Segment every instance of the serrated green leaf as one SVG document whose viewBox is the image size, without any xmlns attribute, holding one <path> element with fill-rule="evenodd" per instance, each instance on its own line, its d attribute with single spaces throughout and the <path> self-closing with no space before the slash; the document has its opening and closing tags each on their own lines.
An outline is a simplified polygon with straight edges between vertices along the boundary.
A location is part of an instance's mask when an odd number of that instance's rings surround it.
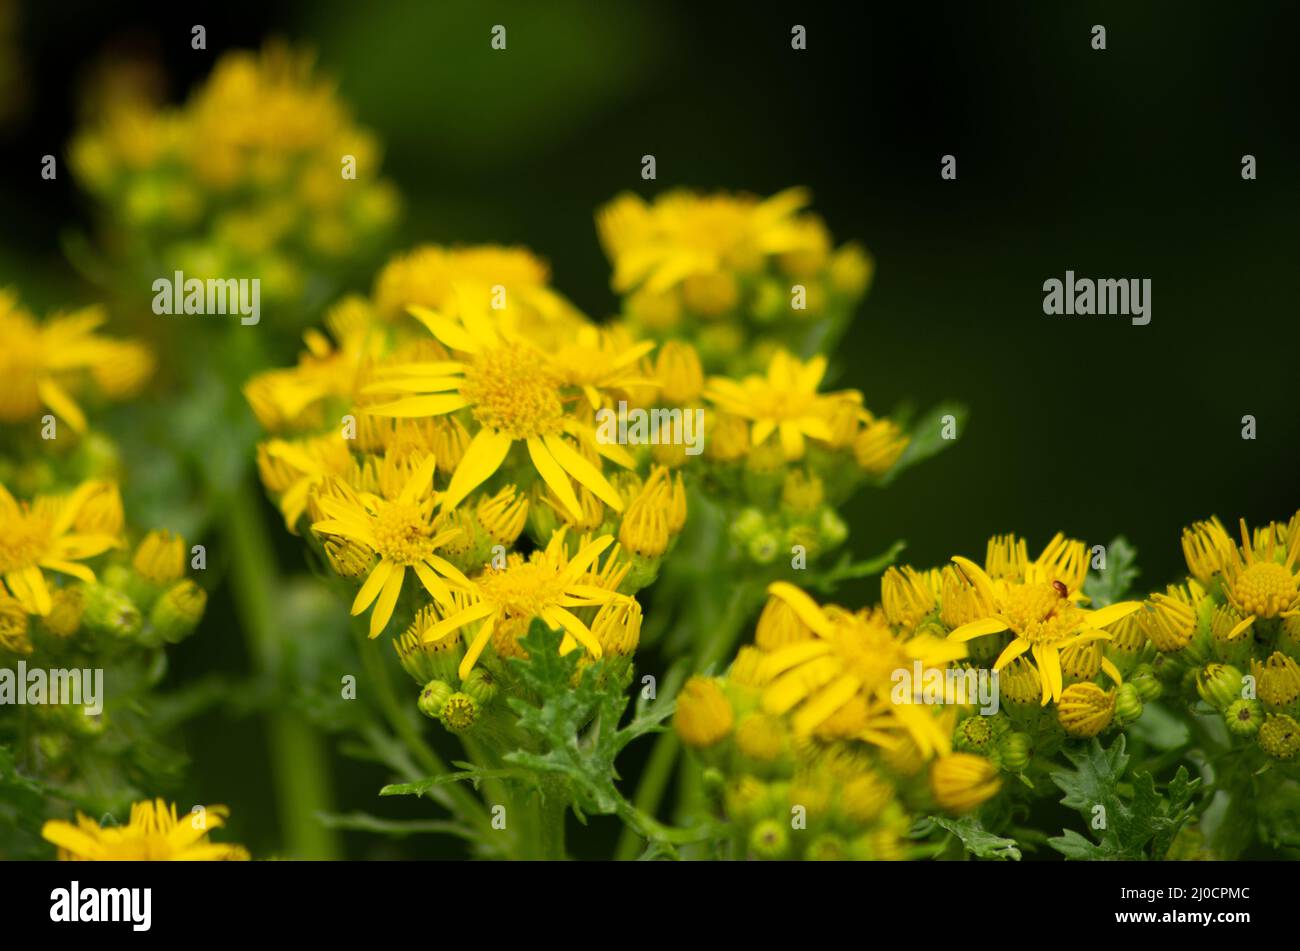
<svg viewBox="0 0 1300 951">
<path fill-rule="evenodd" d="M 1090 569 L 1084 584 L 1084 592 L 1090 599 L 1090 607 L 1099 608 L 1121 601 L 1127 596 L 1140 572 L 1136 564 L 1137 550 L 1122 534 L 1111 540 L 1106 547 L 1105 570 Z"/>
<path fill-rule="evenodd" d="M 1125 737 L 1121 733 L 1108 750 L 1095 738 L 1085 750 L 1063 749 L 1074 769 L 1053 771 L 1050 778 L 1065 794 L 1060 802 L 1080 813 L 1099 840 L 1094 843 L 1070 829 L 1047 842 L 1067 858 L 1134 860 L 1163 858 L 1176 835 L 1192 814 L 1191 799 L 1201 780 L 1190 780 L 1186 768 L 1181 766 L 1162 796 L 1157 790 L 1151 773 L 1136 773 L 1123 782 L 1129 758 L 1125 752 Z"/>
<path fill-rule="evenodd" d="M 1010 860 L 1019 861 L 1022 856 L 1016 840 L 998 836 L 986 830 L 976 816 L 967 816 L 957 819 L 936 816 L 931 818 L 934 824 L 958 837 L 967 851 L 978 858 L 1002 861 Z"/>
</svg>

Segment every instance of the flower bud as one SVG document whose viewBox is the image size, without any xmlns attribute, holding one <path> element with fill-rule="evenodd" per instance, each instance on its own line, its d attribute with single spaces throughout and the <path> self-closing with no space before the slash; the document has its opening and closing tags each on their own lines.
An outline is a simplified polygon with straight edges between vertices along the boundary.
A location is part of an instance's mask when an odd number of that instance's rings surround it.
<svg viewBox="0 0 1300 951">
<path fill-rule="evenodd" d="M 1143 711 L 1143 704 L 1140 694 L 1135 686 L 1131 683 L 1123 683 L 1117 690 L 1115 714 L 1117 723 L 1122 726 L 1139 719 Z"/>
<path fill-rule="evenodd" d="M 419 710 L 425 715 L 433 719 L 440 719 L 443 708 L 455 691 L 450 684 L 440 680 L 429 680 L 422 689 L 417 703 Z"/>
<path fill-rule="evenodd" d="M 785 824 L 775 819 L 764 819 L 755 825 L 749 836 L 749 851 L 755 858 L 771 860 L 783 858 L 787 855 L 789 844 L 789 835 Z"/>
<path fill-rule="evenodd" d="M 1140 664 L 1126 682 L 1132 684 L 1143 702 L 1150 702 L 1159 698 L 1163 692 L 1163 685 L 1150 664 Z"/>
<path fill-rule="evenodd" d="M 478 705 L 480 709 L 488 707 L 498 693 L 499 689 L 491 673 L 481 666 L 476 666 L 461 684 L 462 691 L 470 696 Z"/>
<path fill-rule="evenodd" d="M 1105 691 L 1095 683 L 1086 682 L 1074 684 L 1065 688 L 1057 705 L 1057 720 L 1068 735 L 1079 737 L 1095 737 L 1110 725 L 1114 716 L 1116 704 L 1116 695 L 1114 691 Z"/>
<path fill-rule="evenodd" d="M 1258 699 L 1262 702 L 1266 710 L 1272 713 L 1285 713 L 1295 717 L 1300 715 L 1300 666 L 1292 658 L 1279 651 L 1274 653 L 1262 664 L 1257 660 L 1251 660 L 1251 672 L 1255 679 Z"/>
<path fill-rule="evenodd" d="M 1242 696 L 1242 673 L 1231 665 L 1212 663 L 1207 665 L 1198 672 L 1195 680 L 1196 690 L 1202 700 L 1221 712 Z"/>
<path fill-rule="evenodd" d="M 95 635 L 105 635 L 124 640 L 135 638 L 142 630 L 142 620 L 140 612 L 132 600 L 125 594 L 103 584 L 84 585 L 84 609 L 81 624 Z"/>
<path fill-rule="evenodd" d="M 734 716 L 731 706 L 715 679 L 694 675 L 684 685 L 677 699 L 674 727 L 685 744 L 690 747 L 701 748 L 714 745 L 729 735 L 733 727 Z"/>
<path fill-rule="evenodd" d="M 1003 769 L 1013 772 L 1022 772 L 1028 767 L 1032 753 L 1032 740 L 1028 733 L 1018 732 L 1006 733 L 998 743 L 997 749 Z"/>
<path fill-rule="evenodd" d="M 51 610 L 49 614 L 40 619 L 43 631 L 56 639 L 66 640 L 74 636 L 80 628 L 84 607 L 84 593 L 80 584 L 58 589 L 53 593 Z"/>
<path fill-rule="evenodd" d="M 29 655 L 33 649 L 29 636 L 29 622 L 27 612 L 16 599 L 10 596 L 0 586 L 0 651 L 18 655 Z"/>
<path fill-rule="evenodd" d="M 463 692 L 454 692 L 443 704 L 440 714 L 440 718 L 445 727 L 451 732 L 456 733 L 465 732 L 474 726 L 478 719 L 480 711 L 478 703 L 469 695 Z"/>
<path fill-rule="evenodd" d="M 151 612 L 150 621 L 154 634 L 167 643 L 178 643 L 193 632 L 203 615 L 206 605 L 207 593 L 191 579 L 182 579 L 168 588 L 156 602 Z"/>
<path fill-rule="evenodd" d="M 823 834 L 814 839 L 808 846 L 804 854 L 804 859 L 808 861 L 842 861 L 847 857 L 848 844 L 838 836 L 830 834 Z"/>
<path fill-rule="evenodd" d="M 161 587 L 180 579 L 185 573 L 185 544 L 183 538 L 164 530 L 150 532 L 142 539 L 134 555 L 132 565 L 136 573 L 150 583 Z"/>
<path fill-rule="evenodd" d="M 1294 718 L 1284 714 L 1269 714 L 1259 729 L 1257 741 L 1261 749 L 1271 758 L 1282 761 L 1294 760 L 1300 751 L 1300 726 Z"/>
<path fill-rule="evenodd" d="M 1001 784 L 996 766 L 987 758 L 967 753 L 954 753 L 935 759 L 930 772 L 930 786 L 936 802 L 949 813 L 961 814 L 973 811 L 999 791 Z"/>
<path fill-rule="evenodd" d="M 972 752 L 981 752 L 988 748 L 992 742 L 993 736 L 992 725 L 987 717 L 978 715 L 967 717 L 958 725 L 955 738 L 955 742 L 960 749 Z"/>
<path fill-rule="evenodd" d="M 418 683 L 424 684 L 432 680 L 452 681 L 456 679 L 459 665 L 464 655 L 464 644 L 459 632 L 450 632 L 432 641 L 425 641 L 425 635 L 429 628 L 440 621 L 441 617 L 432 605 L 427 605 L 419 611 L 406 631 L 393 642 L 402 667 Z"/>
<path fill-rule="evenodd" d="M 1224 713 L 1224 719 L 1230 731 L 1236 735 L 1246 737 L 1254 736 L 1259 730 L 1265 718 L 1265 712 L 1262 704 L 1257 700 L 1238 699 L 1228 706 Z"/>
</svg>

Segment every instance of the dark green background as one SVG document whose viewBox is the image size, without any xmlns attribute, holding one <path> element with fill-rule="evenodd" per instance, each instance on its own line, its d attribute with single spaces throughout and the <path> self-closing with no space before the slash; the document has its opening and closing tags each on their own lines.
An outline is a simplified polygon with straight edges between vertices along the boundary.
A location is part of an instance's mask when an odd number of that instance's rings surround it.
<svg viewBox="0 0 1300 951">
<path fill-rule="evenodd" d="M 804 183 L 838 240 L 860 239 L 877 257 L 877 283 L 835 358 L 836 385 L 859 387 L 874 410 L 957 397 L 972 408 L 961 442 L 884 492 L 863 493 L 847 510 L 857 552 L 870 555 L 902 536 L 913 564 L 939 564 L 955 553 L 980 554 L 990 533 L 1019 531 L 1035 550 L 1058 528 L 1095 544 L 1123 532 L 1138 546 L 1145 585 L 1161 586 L 1180 570 L 1179 528 L 1197 517 L 1287 518 L 1300 503 L 1296 371 L 1297 94 L 1296 17 L 1291 4 L 1040 3 L 856 6 L 643 2 L 266 2 L 180 14 L 89 2 L 26 5 L 22 49 L 31 97 L 24 115 L 2 127 L 0 283 L 16 282 L 37 306 L 92 300 L 59 255 L 60 234 L 89 214 L 65 170 L 54 183 L 39 180 L 39 155 L 61 151 L 74 125 L 78 86 L 98 57 L 144 52 L 163 63 L 179 98 L 222 51 L 279 35 L 314 45 L 358 115 L 387 145 L 385 167 L 408 203 L 398 248 L 422 241 L 526 243 L 552 262 L 556 286 L 596 317 L 617 306 L 591 221 L 594 208 L 625 187 L 649 196 L 675 185 L 771 192 Z M 234 832 L 261 855 L 277 848 L 258 721 L 213 714 L 190 732 L 196 787 L 235 807 Z M 1152 279 L 1153 322 L 1143 328 L 1118 318 L 1044 318 L 1041 283 L 1070 269 L 1080 276 Z M 242 643 L 219 591 L 201 633 L 175 653 L 180 676 L 243 668 Z M 414 804 L 372 798 L 383 773 L 338 759 L 342 807 L 416 815 Z M 377 849 L 372 838 L 349 837 L 354 856 L 433 854 L 434 840 Z M 597 823 L 577 851 L 602 855 L 612 827 Z M 209 50 L 191 51 L 189 26 L 206 24 Z M 958 181 L 939 180 L 942 154 L 958 156 Z M 790 50 L 790 24 L 807 26 L 808 50 Z M 488 49 L 494 23 L 507 25 L 508 51 Z M 1258 157 L 1259 180 L 1241 181 L 1242 154 Z M 639 159 L 656 155 L 659 181 L 642 182 Z M 1107 26 L 1108 49 L 1089 48 L 1094 23 Z M 874 581 L 843 595 L 853 605 L 876 594 Z M 1258 440 L 1241 440 L 1242 415 L 1258 419 Z M 281 537 L 286 567 L 301 558 L 291 540 Z"/>
</svg>

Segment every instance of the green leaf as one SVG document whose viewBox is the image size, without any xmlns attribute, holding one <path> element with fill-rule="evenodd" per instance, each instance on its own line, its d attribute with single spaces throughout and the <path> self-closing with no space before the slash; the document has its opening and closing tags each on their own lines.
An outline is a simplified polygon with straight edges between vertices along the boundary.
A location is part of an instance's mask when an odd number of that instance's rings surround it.
<svg viewBox="0 0 1300 951">
<path fill-rule="evenodd" d="M 873 558 L 854 562 L 849 552 L 844 552 L 836 564 L 816 578 L 813 585 L 823 593 L 832 593 L 840 582 L 868 577 L 880 573 L 895 562 L 898 556 L 906 548 L 906 542 L 900 539 L 895 541 L 887 550 Z"/>
<path fill-rule="evenodd" d="M 977 858 L 1004 861 L 1008 860 L 1017 861 L 1021 860 L 1021 853 L 1016 840 L 995 835 L 987 831 L 976 816 L 966 816 L 959 819 L 950 819 L 936 816 L 931 818 L 934 823 L 959 838 L 966 850 Z"/>
<path fill-rule="evenodd" d="M 631 669 L 616 677 L 603 659 L 591 665 L 578 676 L 579 650 L 561 657 L 559 649 L 564 634 L 536 620 L 520 643 L 528 653 L 527 659 L 512 658 L 510 662 L 529 694 L 537 698 L 537 704 L 515 697 L 507 701 L 518 717 L 517 725 L 534 740 L 535 749 L 516 750 L 504 756 L 508 762 L 564 780 L 578 813 L 613 814 L 624 810 L 625 802 L 614 784 L 618 776 L 614 763 L 616 755 L 636 737 L 661 730 L 662 721 L 673 712 L 673 703 L 639 703 L 634 717 L 625 728 L 618 725 L 628 704 L 626 689 L 631 678 Z"/>
<path fill-rule="evenodd" d="M 470 782 L 477 788 L 482 780 L 499 779 L 520 779 L 525 777 L 519 770 L 499 769 L 483 769 L 475 767 L 455 772 L 429 777 L 415 782 L 386 785 L 380 789 L 379 796 L 410 795 L 422 796 L 437 787 L 458 782 Z"/>
<path fill-rule="evenodd" d="M 1084 751 L 1066 748 L 1062 751 L 1074 769 L 1053 771 L 1050 778 L 1064 793 L 1061 803 L 1079 812 L 1099 840 L 1094 842 L 1072 830 L 1047 841 L 1054 849 L 1071 859 L 1158 860 L 1164 857 L 1175 836 L 1192 815 L 1191 799 L 1201 780 L 1190 779 L 1186 768 L 1181 766 L 1161 796 L 1150 773 L 1136 773 L 1121 783 L 1130 759 L 1125 752 L 1125 737 L 1121 733 L 1108 750 L 1095 738 Z"/>
<path fill-rule="evenodd" d="M 372 832 L 396 838 L 404 838 L 411 835 L 432 834 L 445 834 L 476 841 L 478 837 L 474 830 L 455 822 L 440 820 L 392 820 L 357 811 L 348 814 L 316 813 L 316 818 L 326 827 L 340 830 Z"/>
<path fill-rule="evenodd" d="M 1125 599 L 1140 572 L 1136 564 L 1137 550 L 1121 535 L 1111 540 L 1106 547 L 1105 569 L 1100 571 L 1090 570 L 1084 584 L 1084 592 L 1090 599 L 1090 608 L 1101 608 Z"/>
<path fill-rule="evenodd" d="M 946 400 L 935 406 L 909 427 L 910 441 L 897 462 L 891 470 L 879 480 L 879 485 L 887 485 L 894 481 L 902 472 L 950 447 L 957 440 L 944 438 L 944 416 L 953 416 L 956 426 L 956 434 L 958 438 L 964 433 L 969 411 L 965 404 Z M 899 416 L 906 416 L 906 409 L 890 417 L 903 424 Z"/>
</svg>

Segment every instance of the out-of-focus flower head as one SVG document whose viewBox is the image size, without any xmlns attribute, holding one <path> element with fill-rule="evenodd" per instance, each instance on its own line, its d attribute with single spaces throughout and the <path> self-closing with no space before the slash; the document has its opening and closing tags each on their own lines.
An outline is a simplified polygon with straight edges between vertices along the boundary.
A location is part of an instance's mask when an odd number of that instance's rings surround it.
<svg viewBox="0 0 1300 951">
<path fill-rule="evenodd" d="M 625 296 L 624 317 L 643 331 L 661 338 L 682 336 L 696 343 L 710 368 L 738 371 L 762 364 L 775 344 L 804 352 L 842 329 L 871 281 L 872 260 L 854 244 L 832 251 L 832 239 L 820 218 L 803 210 L 811 198 L 806 189 L 793 187 L 764 200 L 750 195 L 703 194 L 682 190 L 669 191 L 651 203 L 629 192 L 619 195 L 596 214 L 599 237 L 613 268 L 612 287 Z"/>
</svg>

